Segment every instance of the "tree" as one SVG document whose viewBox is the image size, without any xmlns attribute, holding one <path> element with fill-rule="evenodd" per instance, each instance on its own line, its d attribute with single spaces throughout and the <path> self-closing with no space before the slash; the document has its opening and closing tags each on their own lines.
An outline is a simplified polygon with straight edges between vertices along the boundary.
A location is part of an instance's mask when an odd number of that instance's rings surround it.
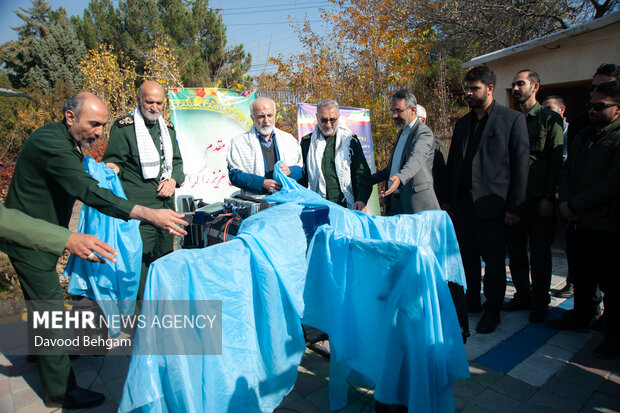
<svg viewBox="0 0 620 413">
<path fill-rule="evenodd" d="M 86 52 L 84 45 L 77 37 L 71 26 L 64 9 L 53 12 L 45 0 L 32 0 L 32 8 L 28 9 L 20 8 L 16 13 L 25 23 L 21 26 L 14 28 L 18 33 L 19 39 L 4 45 L 0 50 L 0 54 L 7 69 L 12 86 L 16 88 L 30 87 L 38 89 L 46 93 L 50 93 L 57 82 L 67 82 L 75 89 L 79 89 L 81 85 L 81 76 L 75 69 Z"/>
<path fill-rule="evenodd" d="M 227 48 L 225 30 L 218 12 L 210 8 L 207 0 L 147 0 L 119 1 L 117 9 L 110 0 L 91 0 L 82 18 L 74 18 L 73 23 L 79 36 L 89 48 L 104 43 L 112 44 L 116 50 L 124 50 L 129 58 L 136 62 L 137 72 L 143 74 L 146 63 L 146 52 L 154 48 L 156 42 L 165 41 L 170 49 L 174 50 L 181 69 L 181 83 L 186 86 L 202 86 L 214 84 L 218 80 L 227 87 L 237 83 L 249 83 L 249 79 L 243 74 L 250 68 L 251 58 L 243 49 L 241 45 Z"/>
</svg>

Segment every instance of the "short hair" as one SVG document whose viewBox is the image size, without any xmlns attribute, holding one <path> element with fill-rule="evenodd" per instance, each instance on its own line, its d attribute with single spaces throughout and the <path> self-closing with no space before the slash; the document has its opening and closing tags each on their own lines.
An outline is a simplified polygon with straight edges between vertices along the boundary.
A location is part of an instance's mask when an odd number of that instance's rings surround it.
<svg viewBox="0 0 620 413">
<path fill-rule="evenodd" d="M 415 97 L 414 93 L 408 90 L 404 89 L 402 89 L 393 94 L 391 98 L 391 101 L 401 100 L 405 100 L 405 104 L 406 104 L 408 108 L 415 108 L 417 103 L 416 97 Z"/>
<path fill-rule="evenodd" d="M 428 117 L 427 116 L 427 113 L 425 109 L 422 105 L 417 104 L 416 107 L 416 113 L 417 117 L 424 118 Z"/>
<path fill-rule="evenodd" d="M 558 106 L 562 107 L 566 107 L 566 105 L 564 99 L 558 95 L 550 95 L 543 100 L 543 103 L 548 100 L 553 99 L 557 101 Z"/>
<path fill-rule="evenodd" d="M 317 112 L 323 107 L 328 107 L 335 106 L 338 110 L 339 108 L 338 102 L 333 99 L 328 98 L 322 100 L 317 103 Z"/>
<path fill-rule="evenodd" d="M 65 101 L 62 106 L 62 111 L 63 115 L 70 110 L 75 114 L 77 122 L 79 121 L 84 100 L 85 100 L 85 95 L 78 93 Z"/>
<path fill-rule="evenodd" d="M 530 69 L 523 69 L 518 72 L 517 75 L 521 73 L 527 72 L 527 76 L 528 80 L 532 83 L 539 83 L 540 85 L 540 76 L 534 71 Z"/>
<path fill-rule="evenodd" d="M 477 66 L 471 69 L 466 73 L 465 77 L 465 81 L 475 82 L 476 81 L 480 81 L 487 86 L 495 85 L 496 81 L 496 76 L 494 72 L 487 66 Z"/>
<path fill-rule="evenodd" d="M 255 107 L 258 103 L 265 100 L 270 101 L 273 106 L 275 112 L 276 108 L 276 104 L 275 102 L 272 98 L 266 97 L 260 97 L 250 103 L 252 104 L 250 106 L 250 111 L 252 115 L 254 115 Z"/>
<path fill-rule="evenodd" d="M 616 79 L 616 80 L 620 80 L 620 66 L 615 64 L 611 64 L 603 63 L 597 69 L 593 77 L 597 75 L 603 75 L 612 77 Z"/>
<path fill-rule="evenodd" d="M 598 84 L 595 91 L 604 95 L 612 99 L 615 103 L 620 103 L 620 83 L 619 79 L 614 81 Z"/>
</svg>

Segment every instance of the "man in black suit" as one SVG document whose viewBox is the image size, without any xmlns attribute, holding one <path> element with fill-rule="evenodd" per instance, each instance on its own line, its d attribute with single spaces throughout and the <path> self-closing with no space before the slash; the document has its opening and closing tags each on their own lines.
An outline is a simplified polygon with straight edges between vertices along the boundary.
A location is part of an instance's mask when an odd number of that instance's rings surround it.
<svg viewBox="0 0 620 413">
<path fill-rule="evenodd" d="M 480 256 L 485 261 L 484 294 L 486 298 L 484 313 L 476 328 L 478 333 L 492 333 L 500 321 L 500 313 L 506 286 L 505 251 L 505 225 L 515 225 L 519 220 L 520 208 L 525 199 L 528 171 L 529 147 L 527 129 L 524 114 L 501 106 L 494 101 L 493 94 L 496 78 L 492 70 L 485 66 L 472 68 L 465 76 L 465 99 L 472 111 L 456 122 L 446 168 L 446 182 L 442 189 L 442 200 L 453 219 L 463 262 L 468 286 L 466 294 L 467 306 L 470 312 L 482 312 L 480 297 L 481 267 Z"/>
<path fill-rule="evenodd" d="M 416 99 L 414 94 L 407 90 L 401 90 L 392 95 L 390 113 L 399 132 L 387 167 L 372 176 L 372 184 L 386 181 L 386 189 L 380 193 L 380 197 L 386 197 L 386 215 L 411 214 L 426 210 L 440 209 L 433 187 L 432 169 L 434 152 L 434 139 L 432 131 L 416 117 Z"/>
</svg>

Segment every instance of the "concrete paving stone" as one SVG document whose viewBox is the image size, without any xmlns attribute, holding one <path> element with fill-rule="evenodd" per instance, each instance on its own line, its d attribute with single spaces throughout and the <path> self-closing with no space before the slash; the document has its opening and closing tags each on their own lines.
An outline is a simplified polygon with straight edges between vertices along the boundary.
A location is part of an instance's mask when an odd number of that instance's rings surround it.
<svg viewBox="0 0 620 413">
<path fill-rule="evenodd" d="M 490 388 L 514 399 L 521 401 L 525 401 L 531 397 L 538 389 L 538 388 L 522 381 L 506 375 L 504 375 L 491 385 Z"/>
<path fill-rule="evenodd" d="M 543 389 L 581 405 L 593 395 L 594 390 L 583 386 L 567 379 L 559 375 L 556 375 L 546 382 Z"/>
<path fill-rule="evenodd" d="M 620 412 L 620 397 L 611 397 L 600 392 L 596 392 L 585 404 L 584 407 L 593 409 L 599 412 Z"/>
<path fill-rule="evenodd" d="M 565 348 L 565 349 L 577 352 L 583 348 L 589 339 L 590 340 L 594 335 L 594 333 L 584 333 L 569 331 L 560 331 L 548 340 L 547 344 L 553 344 L 559 347 Z"/>
<path fill-rule="evenodd" d="M 129 364 L 123 357 L 104 357 L 101 363 L 102 363 L 99 369 L 101 378 L 104 382 L 122 377 L 123 379 L 126 375 L 128 370 Z"/>
<path fill-rule="evenodd" d="M 505 314 L 507 315 L 501 318 L 501 328 L 507 331 L 514 333 L 519 331 L 529 324 L 528 316 L 529 318 L 529 312 L 519 311 L 516 311 Z"/>
<path fill-rule="evenodd" d="M 461 398 L 467 401 L 471 400 L 487 388 L 488 387 L 471 379 L 461 380 L 456 381 L 453 385 L 453 396 Z"/>
<path fill-rule="evenodd" d="M 468 406 L 468 401 L 455 396 L 454 399 L 454 408 L 455 412 L 461 411 L 462 410 L 466 407 Z"/>
<path fill-rule="evenodd" d="M 564 362 L 568 362 L 575 356 L 575 352 L 558 346 L 553 344 L 546 343 L 536 350 L 535 353 L 548 358 Z"/>
<path fill-rule="evenodd" d="M 469 365 L 470 378 L 468 379 L 477 383 L 487 386 L 491 385 L 502 376 L 502 373 L 497 372 L 485 366 L 483 366 L 475 362 L 470 362 Z"/>
<path fill-rule="evenodd" d="M 328 386 L 306 396 L 305 398 L 324 411 L 330 411 L 329 404 L 329 393 Z"/>
<path fill-rule="evenodd" d="M 616 366 L 616 360 L 601 360 L 593 357 L 587 354 L 580 353 L 580 354 L 575 355 L 571 361 L 571 364 L 579 366 L 585 369 L 606 379 L 610 377 Z"/>
<path fill-rule="evenodd" d="M 375 409 L 375 403 L 373 399 L 364 401 L 360 400 L 357 400 L 349 404 L 344 408 L 338 411 L 338 413 L 374 413 Z"/>
<path fill-rule="evenodd" d="M 9 380 L 11 391 L 11 393 L 14 393 L 30 387 L 23 376 L 17 376 L 15 377 L 11 377 Z"/>
<path fill-rule="evenodd" d="M 517 413 L 577 413 L 582 406 L 564 398 L 541 388 L 537 393 L 518 409 Z"/>
<path fill-rule="evenodd" d="M 7 379 L 0 379 L 0 397 L 10 394 L 10 379 L 6 378 Z"/>
<path fill-rule="evenodd" d="M 614 375 L 599 386 L 598 391 L 611 397 L 614 397 L 620 399 L 620 381 L 618 380 L 618 376 L 615 376 L 615 380 L 613 377 Z"/>
<path fill-rule="evenodd" d="M 27 407 L 34 405 L 38 405 L 43 406 L 43 401 L 40 395 L 36 393 L 32 388 L 26 388 L 21 390 L 12 392 L 13 405 L 15 410 Z"/>
<path fill-rule="evenodd" d="M 585 369 L 580 366 L 569 364 L 557 374 L 561 377 L 577 383 L 588 388 L 595 390 L 604 382 L 604 378 Z"/>
<path fill-rule="evenodd" d="M 47 407 L 43 404 L 39 405 L 35 404 L 30 406 L 18 409 L 15 410 L 14 413 L 40 413 L 53 412 L 58 410 L 58 408 L 49 408 Z"/>
<path fill-rule="evenodd" d="M 534 353 L 509 371 L 507 374 L 510 376 L 523 381 L 533 386 L 540 387 L 545 383 L 548 378 L 554 375 L 565 366 L 565 363 L 561 361 L 551 359 Z"/>
<path fill-rule="evenodd" d="M 287 394 L 282 401 L 280 405 L 281 406 L 283 407 L 289 404 L 301 399 L 302 398 L 298 393 L 293 390 Z"/>
<path fill-rule="evenodd" d="M 323 413 L 325 412 L 315 405 L 310 401 L 306 399 L 301 399 L 292 403 L 281 409 L 276 409 L 273 413 L 283 413 L 291 411 L 295 412 L 294 411 L 306 413 Z"/>
<path fill-rule="evenodd" d="M 298 393 L 303 397 L 305 397 L 312 393 L 321 389 L 328 385 L 328 380 L 317 376 L 300 373 L 298 376 L 294 389 Z"/>
<path fill-rule="evenodd" d="M 505 395 L 490 388 L 488 388 L 472 400 L 472 404 L 477 408 L 483 408 L 492 411 L 502 412 L 506 413 L 515 411 L 520 406 L 521 402 L 511 397 Z"/>
<path fill-rule="evenodd" d="M 465 343 L 465 348 L 468 360 L 474 360 L 486 353 L 492 348 L 488 344 L 480 342 L 480 341 L 472 339 L 473 335 L 472 337 L 468 338 L 466 345 Z"/>
<path fill-rule="evenodd" d="M 27 362 L 25 357 L 21 357 L 14 360 L 9 368 L 8 375 L 13 377 L 21 375 L 26 372 L 38 369 L 38 363 L 31 363 Z"/>
<path fill-rule="evenodd" d="M 0 412 L 7 413 L 12 413 L 14 410 L 12 398 L 10 394 L 9 395 L 1 396 L 0 399 Z"/>
</svg>

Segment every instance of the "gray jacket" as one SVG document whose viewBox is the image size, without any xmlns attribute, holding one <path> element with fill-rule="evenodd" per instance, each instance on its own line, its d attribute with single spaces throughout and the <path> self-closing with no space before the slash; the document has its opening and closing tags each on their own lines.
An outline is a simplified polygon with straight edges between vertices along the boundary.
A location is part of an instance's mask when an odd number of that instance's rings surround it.
<svg viewBox="0 0 620 413">
<path fill-rule="evenodd" d="M 397 194 L 392 194 L 386 198 L 387 205 L 386 210 L 387 215 L 410 214 L 427 210 L 440 209 L 433 187 L 432 170 L 435 146 L 433 134 L 429 127 L 417 119 L 407 138 L 401 159 L 396 160 L 399 164 L 399 170 L 396 175 L 402 181 Z M 387 167 L 373 175 L 373 183 L 376 183 L 389 180 L 397 140 L 391 154 Z"/>
</svg>

